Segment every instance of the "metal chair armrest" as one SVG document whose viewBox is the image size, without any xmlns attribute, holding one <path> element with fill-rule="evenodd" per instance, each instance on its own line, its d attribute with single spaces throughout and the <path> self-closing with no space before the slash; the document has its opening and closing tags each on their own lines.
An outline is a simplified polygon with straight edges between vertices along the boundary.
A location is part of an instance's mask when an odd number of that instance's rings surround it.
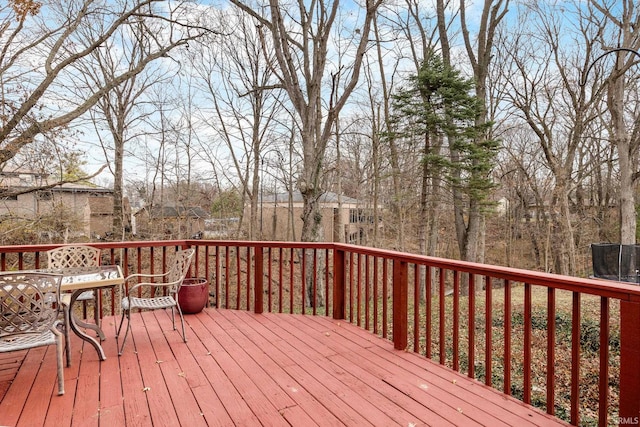
<svg viewBox="0 0 640 427">
<path fill-rule="evenodd" d="M 130 294 L 136 290 L 141 289 L 145 287 L 168 287 L 173 286 L 178 284 L 182 281 L 180 280 L 172 282 L 165 282 L 167 283 L 161 282 L 156 283 L 150 282 L 144 282 L 138 283 L 130 288 L 128 290 L 129 295 Z"/>
<path fill-rule="evenodd" d="M 131 280 L 138 278 L 162 278 L 167 276 L 170 272 L 170 271 L 165 272 L 167 273 L 159 273 L 155 274 L 145 273 L 138 273 L 132 274 L 123 279 L 125 283 Z"/>
</svg>

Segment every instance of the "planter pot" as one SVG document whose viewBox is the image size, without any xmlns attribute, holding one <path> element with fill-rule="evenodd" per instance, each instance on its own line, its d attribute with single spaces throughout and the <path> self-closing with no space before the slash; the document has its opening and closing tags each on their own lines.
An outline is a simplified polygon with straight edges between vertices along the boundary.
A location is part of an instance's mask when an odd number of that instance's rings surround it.
<svg viewBox="0 0 640 427">
<path fill-rule="evenodd" d="M 209 295 L 208 282 L 205 278 L 185 278 L 178 292 L 178 303 L 182 312 L 185 314 L 192 314 L 199 313 L 207 304 Z"/>
</svg>

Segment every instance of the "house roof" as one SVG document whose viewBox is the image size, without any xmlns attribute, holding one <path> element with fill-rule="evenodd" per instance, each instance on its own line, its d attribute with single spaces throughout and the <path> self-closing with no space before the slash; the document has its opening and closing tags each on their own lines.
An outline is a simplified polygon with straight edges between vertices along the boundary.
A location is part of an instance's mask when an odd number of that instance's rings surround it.
<svg viewBox="0 0 640 427">
<path fill-rule="evenodd" d="M 113 190 L 108 188 L 99 186 L 89 182 L 66 183 L 52 187 L 46 187 L 54 183 L 48 178 L 50 174 L 37 172 L 25 169 L 16 169 L 14 170 L 0 170 L 0 181 L 3 188 L 16 190 L 18 191 L 23 190 L 36 189 L 42 191 L 49 191 L 59 193 L 79 193 L 112 194 Z"/>
<path fill-rule="evenodd" d="M 351 204 L 358 204 L 359 202 L 357 199 L 342 195 L 342 196 L 332 192 L 325 192 L 320 196 L 319 201 L 321 203 L 338 203 L 340 198 L 340 203 Z M 262 197 L 263 203 L 285 203 L 289 202 L 289 193 L 277 193 L 270 195 L 266 195 Z M 292 194 L 292 203 L 302 203 L 303 199 L 302 194 L 296 189 Z"/>
<path fill-rule="evenodd" d="M 105 193 L 113 193 L 113 190 L 108 188 L 90 184 L 70 183 L 67 183 L 50 188 L 50 190 L 57 192 L 82 192 Z"/>
</svg>

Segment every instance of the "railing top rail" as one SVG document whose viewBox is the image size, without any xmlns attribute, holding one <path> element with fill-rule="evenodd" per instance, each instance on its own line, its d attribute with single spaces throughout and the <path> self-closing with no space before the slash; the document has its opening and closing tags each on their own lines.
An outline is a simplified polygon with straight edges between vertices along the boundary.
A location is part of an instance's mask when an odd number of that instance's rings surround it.
<svg viewBox="0 0 640 427">
<path fill-rule="evenodd" d="M 380 249 L 341 244 L 334 244 L 335 248 L 358 253 L 389 258 L 412 263 L 477 275 L 543 286 L 629 301 L 640 301 L 640 285 L 627 283 L 562 275 L 494 265 L 469 262 Z"/>
<path fill-rule="evenodd" d="M 194 240 L 186 239 L 184 240 L 135 241 L 101 242 L 92 242 L 87 244 L 103 249 L 120 248 L 156 247 L 171 246 L 221 246 L 240 247 L 287 248 L 332 249 L 336 244 L 328 242 L 296 242 L 274 241 L 213 240 Z M 61 243 L 56 244 L 18 245 L 10 245 L 0 246 L 0 253 L 40 252 L 66 245 Z"/>
<path fill-rule="evenodd" d="M 494 265 L 475 263 L 457 260 L 427 256 L 403 252 L 331 242 L 302 242 L 266 241 L 211 240 L 185 240 L 136 241 L 116 242 L 92 242 L 91 245 L 103 249 L 179 246 L 216 246 L 297 249 L 316 249 L 339 250 L 378 257 L 448 270 L 454 270 L 465 273 L 549 287 L 627 301 L 640 301 L 640 286 L 633 284 L 569 276 Z M 62 245 L 60 244 L 45 244 L 43 245 L 14 245 L 0 246 L 0 253 L 42 252 Z"/>
</svg>

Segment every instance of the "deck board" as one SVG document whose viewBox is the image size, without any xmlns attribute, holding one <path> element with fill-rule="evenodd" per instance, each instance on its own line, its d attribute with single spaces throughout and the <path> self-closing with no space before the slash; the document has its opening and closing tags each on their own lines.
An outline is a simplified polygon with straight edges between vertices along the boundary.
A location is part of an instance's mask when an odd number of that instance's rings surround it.
<svg viewBox="0 0 640 427">
<path fill-rule="evenodd" d="M 361 354 L 357 351 L 359 347 L 365 347 L 376 351 L 375 345 L 369 345 L 369 340 L 363 339 L 358 335 L 345 331 L 336 323 L 329 333 L 335 335 L 329 346 L 339 346 L 347 350 L 340 353 L 335 359 L 346 359 L 356 364 L 353 369 L 363 377 L 378 379 L 380 388 L 386 384 L 413 401 L 414 406 L 419 409 L 428 403 L 438 412 L 448 412 L 453 409 L 466 416 L 470 417 L 483 424 L 499 426 L 520 425 L 532 425 L 528 420 L 515 416 L 492 402 L 481 401 L 482 407 L 476 406 L 477 396 L 461 388 L 457 385 L 459 373 L 454 375 L 447 379 L 434 375 L 427 370 L 422 377 L 423 381 L 416 381 L 407 376 L 409 372 L 404 368 L 387 362 L 391 361 L 374 352 Z M 463 419 L 456 417 L 459 422 Z M 307 326 L 313 327 L 313 323 Z M 455 419 L 448 419 L 455 422 Z M 339 336 L 343 339 L 335 338 Z"/>
<path fill-rule="evenodd" d="M 175 426 L 338 426 L 447 425 L 526 426 L 567 425 L 558 420 L 436 363 L 412 353 L 394 350 L 391 343 L 347 322 L 312 316 L 273 314 L 258 315 L 244 311 L 205 309 L 201 314 L 185 316 L 188 341 L 184 343 L 179 333 L 173 330 L 170 316 L 165 312 L 134 313 L 131 333 L 122 357 L 117 356 L 115 329 L 119 318 L 104 318 L 106 361 L 100 362 L 94 349 L 73 336 L 72 366 L 65 369 L 65 396 L 57 396 L 55 347 L 33 349 L 6 361 L 3 375 L 13 380 L 0 401 L 0 425 Z"/>
<path fill-rule="evenodd" d="M 204 371 L 214 392 L 209 399 L 218 399 L 213 405 L 221 405 L 224 412 L 220 411 L 220 417 L 226 417 L 240 425 L 260 425 L 259 421 L 248 405 L 218 362 L 218 360 L 228 357 L 226 351 L 217 343 L 215 336 L 220 334 L 220 327 L 204 313 L 198 316 L 187 316 L 192 326 L 188 332 L 189 346 L 193 345 L 194 337 L 197 341 L 198 352 L 196 357 L 200 364 L 202 371 Z"/>
<path fill-rule="evenodd" d="M 374 426 L 379 423 L 383 425 L 398 425 L 419 424 L 417 417 L 405 411 L 400 404 L 392 400 L 384 399 L 384 390 L 379 391 L 374 389 L 367 377 L 361 379 L 354 375 L 353 370 L 357 365 L 350 362 L 344 365 L 333 361 L 339 354 L 336 350 L 323 344 L 324 341 L 331 341 L 331 336 L 325 331 L 315 334 L 309 334 L 308 329 L 301 325 L 293 325 L 280 319 L 274 319 L 286 335 L 282 337 L 297 343 L 302 354 L 313 354 L 316 348 L 322 348 L 327 349 L 320 353 L 321 357 L 304 362 L 303 366 L 308 365 L 313 371 L 327 373 L 326 383 L 333 394 L 341 394 L 352 410 L 356 412 Z M 443 423 L 447 420 L 438 420 Z"/>
</svg>

